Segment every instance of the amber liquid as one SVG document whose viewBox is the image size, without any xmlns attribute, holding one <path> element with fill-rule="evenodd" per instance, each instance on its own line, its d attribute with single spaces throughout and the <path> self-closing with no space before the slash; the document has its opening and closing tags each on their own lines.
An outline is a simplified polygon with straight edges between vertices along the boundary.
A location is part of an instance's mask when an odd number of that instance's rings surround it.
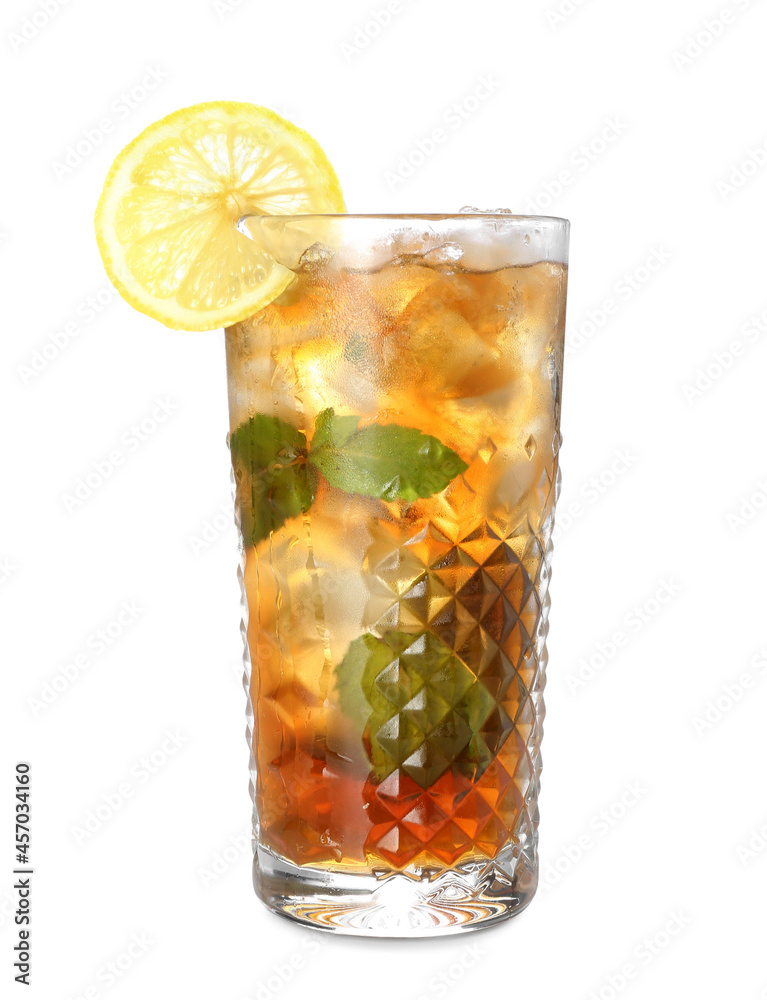
<svg viewBox="0 0 767 1000">
<path fill-rule="evenodd" d="M 422 430 L 455 451 L 469 466 L 440 493 L 413 501 L 386 501 L 344 492 L 319 478 L 314 503 L 306 514 L 288 520 L 268 537 L 245 550 L 244 587 L 247 598 L 258 831 L 261 844 L 296 864 L 351 870 L 431 868 L 495 856 L 510 845 L 522 850 L 535 830 L 550 543 L 556 486 L 566 267 L 552 262 L 475 274 L 452 264 L 405 258 L 372 273 L 337 272 L 326 266 L 300 273 L 285 293 L 253 318 L 226 331 L 232 430 L 257 412 L 280 416 L 311 438 L 318 415 L 325 409 Z M 356 718 L 342 704 L 337 670 L 353 641 L 366 634 L 382 638 L 394 630 L 415 637 L 408 668 L 395 656 L 375 684 L 394 701 L 385 719 L 368 704 L 371 679 L 361 679 Z M 438 670 L 419 687 L 418 639 L 427 632 L 455 654 L 452 671 Z M 384 772 L 374 766 L 375 748 L 386 745 L 394 762 Z"/>
</svg>

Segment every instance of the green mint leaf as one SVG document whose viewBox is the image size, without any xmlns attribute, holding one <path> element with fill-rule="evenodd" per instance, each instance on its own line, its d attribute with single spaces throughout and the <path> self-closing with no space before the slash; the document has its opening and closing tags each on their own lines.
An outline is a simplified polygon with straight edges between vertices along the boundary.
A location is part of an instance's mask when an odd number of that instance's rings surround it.
<svg viewBox="0 0 767 1000">
<path fill-rule="evenodd" d="M 289 423 L 265 414 L 256 414 L 232 433 L 230 441 L 231 456 L 235 478 L 242 535 L 245 546 L 256 544 L 282 525 L 286 519 L 307 511 L 312 501 L 312 496 L 306 463 L 306 439 L 304 434 Z"/>
<path fill-rule="evenodd" d="M 458 454 L 433 437 L 417 429 L 393 424 L 385 425 L 373 424 L 360 428 L 360 416 L 337 416 L 331 407 L 319 414 L 308 461 L 322 473 L 331 485 L 342 490 L 389 501 L 399 499 L 409 501 L 439 493 L 458 475 L 469 468 Z"/>
<path fill-rule="evenodd" d="M 476 678 L 459 656 L 430 631 L 411 633 L 392 631 L 379 638 L 367 633 L 354 640 L 336 671 L 336 683 L 341 711 L 356 723 L 370 759 L 375 779 L 380 782 L 399 769 L 426 790 L 450 768 L 476 781 L 492 761 L 513 728 L 511 720 L 482 681 Z"/>
</svg>

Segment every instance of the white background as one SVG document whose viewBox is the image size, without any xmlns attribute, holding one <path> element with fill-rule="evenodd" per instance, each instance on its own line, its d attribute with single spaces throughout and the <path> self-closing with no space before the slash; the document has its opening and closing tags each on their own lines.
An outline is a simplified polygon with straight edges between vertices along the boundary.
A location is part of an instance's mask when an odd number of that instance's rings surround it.
<svg viewBox="0 0 767 1000">
<path fill-rule="evenodd" d="M 767 125 L 763 116 L 765 2 L 562 0 L 513 1 L 403 0 L 381 29 L 369 18 L 386 3 L 261 3 L 256 0 L 47 0 L 49 19 L 32 0 L 5 0 L 1 15 L 3 135 L 0 273 L 2 280 L 0 607 L 4 691 L 0 719 L 0 979 L 4 996 L 250 1000 L 307 995 L 376 999 L 508 994 L 529 997 L 767 997 L 764 902 L 767 880 L 764 714 L 767 704 L 764 556 L 767 535 L 767 457 L 764 452 L 765 210 L 767 203 Z M 272 107 L 316 135 L 339 173 L 350 211 L 454 211 L 466 204 L 568 216 L 573 228 L 563 431 L 564 488 L 555 561 L 541 833 L 543 887 L 525 915 L 491 931 L 431 942 L 375 942 L 314 935 L 266 913 L 251 891 L 247 837 L 249 815 L 235 536 L 230 514 L 223 335 L 168 332 L 110 295 L 92 233 L 92 212 L 112 157 L 146 125 L 177 107 L 213 98 L 247 100 Z M 18 758 L 32 762 L 33 864 L 32 989 L 12 983 L 12 772 Z M 101 486 L 74 507 L 65 497 L 116 449 L 124 460 Z M 96 654 L 94 634 L 115 619 L 124 601 L 140 609 L 111 646 Z M 150 417 L 159 399 L 173 410 L 133 451 L 130 427 Z M 127 783 L 118 811 L 83 836 L 87 816 Z M 44 707 L 43 692 L 79 654 L 88 664 Z M 427 157 L 418 148 L 439 127 L 446 136 Z"/>
</svg>

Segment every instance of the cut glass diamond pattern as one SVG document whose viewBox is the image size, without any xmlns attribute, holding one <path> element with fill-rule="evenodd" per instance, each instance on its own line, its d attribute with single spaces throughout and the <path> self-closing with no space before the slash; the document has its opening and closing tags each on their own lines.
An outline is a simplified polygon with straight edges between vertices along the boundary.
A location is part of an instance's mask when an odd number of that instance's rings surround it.
<svg viewBox="0 0 767 1000">
<path fill-rule="evenodd" d="M 458 521 L 449 516 L 419 525 L 409 537 L 399 538 L 396 552 L 379 561 L 372 587 L 380 594 L 388 592 L 391 602 L 377 622 L 376 633 L 384 636 L 386 622 L 418 624 L 430 631 L 455 652 L 450 683 L 439 673 L 422 673 L 403 702 L 401 670 L 397 660 L 389 663 L 376 682 L 377 690 L 390 701 L 390 714 L 377 724 L 375 739 L 388 755 L 389 767 L 383 779 L 371 774 L 364 792 L 371 824 L 365 847 L 372 864 L 377 857 L 400 869 L 409 865 L 452 864 L 459 858 L 484 857 L 495 878 L 508 877 L 521 852 L 534 858 L 540 766 L 539 745 L 543 718 L 552 516 L 558 485 L 557 469 L 547 469 L 534 486 L 524 519 L 503 531 L 501 525 L 482 522 L 460 538 L 451 530 Z M 539 445 L 531 438 L 529 452 Z"/>
</svg>

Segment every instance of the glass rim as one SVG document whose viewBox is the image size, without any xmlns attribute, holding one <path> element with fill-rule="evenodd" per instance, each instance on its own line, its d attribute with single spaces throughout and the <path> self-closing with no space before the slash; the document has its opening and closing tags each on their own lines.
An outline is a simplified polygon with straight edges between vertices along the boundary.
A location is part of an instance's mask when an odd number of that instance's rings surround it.
<svg viewBox="0 0 767 1000">
<path fill-rule="evenodd" d="M 413 220 L 442 221 L 476 220 L 505 221 L 512 221 L 528 223 L 551 223 L 561 226 L 570 226 L 570 219 L 555 216 L 515 214 L 503 212 L 488 212 L 472 213 L 464 212 L 460 213 L 319 213 L 278 214 L 245 213 L 239 217 L 238 224 L 248 219 L 283 220 L 340 219 L 390 221 L 395 220 L 409 221 Z"/>
</svg>

